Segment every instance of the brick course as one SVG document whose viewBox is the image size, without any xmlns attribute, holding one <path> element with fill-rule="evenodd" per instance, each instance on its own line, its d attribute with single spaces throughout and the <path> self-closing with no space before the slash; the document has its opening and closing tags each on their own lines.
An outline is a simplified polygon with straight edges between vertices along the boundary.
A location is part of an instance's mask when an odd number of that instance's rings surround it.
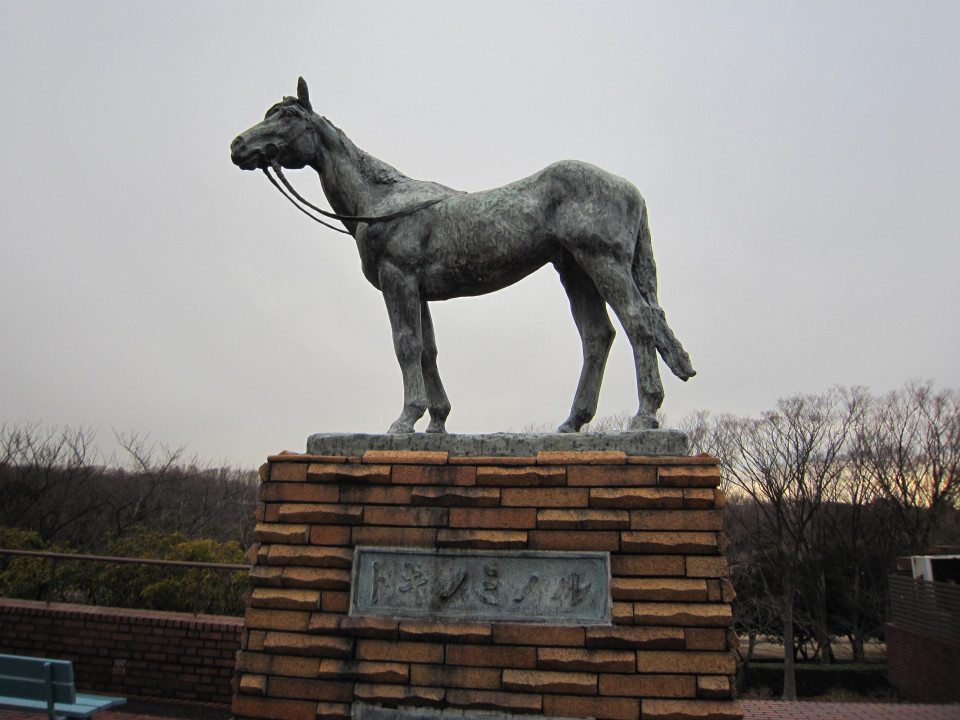
<svg viewBox="0 0 960 720">
<path fill-rule="evenodd" d="M 955 681 L 960 674 L 960 644 L 947 641 L 902 625 L 888 623 L 885 627 L 886 632 L 889 680 L 908 700 L 915 702 L 938 703 L 960 703 L 960 685 Z"/>
<path fill-rule="evenodd" d="M 544 453 L 528 458 L 449 458 L 446 453 L 368 452 L 357 458 L 324 458 L 287 454 L 271 457 L 263 469 L 258 531 L 242 651 L 238 657 L 233 711 L 238 718 L 301 718 L 305 720 L 348 720 L 353 701 L 396 707 L 435 707 L 618 720 L 653 718 L 740 718 L 743 712 L 732 696 L 731 589 L 727 583 L 718 464 L 714 458 L 635 458 L 614 452 Z M 590 627 L 349 616 L 349 573 L 354 546 L 610 552 L 613 625 Z"/>
<path fill-rule="evenodd" d="M 242 619 L 216 616 L 194 616 L 189 614 L 0 599 L 0 648 L 4 653 L 69 660 L 73 662 L 76 684 L 81 691 L 118 695 L 142 695 L 203 702 L 229 703 L 232 696 L 231 678 L 241 637 Z M 254 673 L 244 677 L 248 689 L 255 689 L 259 681 Z"/>
</svg>

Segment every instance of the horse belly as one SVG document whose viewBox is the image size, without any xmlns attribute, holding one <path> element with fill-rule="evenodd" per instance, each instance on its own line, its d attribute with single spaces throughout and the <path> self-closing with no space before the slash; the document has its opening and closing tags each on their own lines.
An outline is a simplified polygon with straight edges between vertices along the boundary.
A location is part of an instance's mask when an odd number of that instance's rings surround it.
<svg viewBox="0 0 960 720">
<path fill-rule="evenodd" d="M 451 198 L 440 206 L 434 214 L 435 221 L 423 247 L 420 290 L 424 299 L 436 300 L 483 294 L 507 287 L 537 270 L 556 256 L 559 246 L 551 230 L 550 218 L 542 200 L 530 193 L 508 187 Z"/>
</svg>

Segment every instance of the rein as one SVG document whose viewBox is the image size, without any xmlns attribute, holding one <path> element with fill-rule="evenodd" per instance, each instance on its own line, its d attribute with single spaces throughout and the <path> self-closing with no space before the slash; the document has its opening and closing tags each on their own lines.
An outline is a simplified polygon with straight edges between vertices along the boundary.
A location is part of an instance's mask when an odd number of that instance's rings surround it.
<svg viewBox="0 0 960 720">
<path fill-rule="evenodd" d="M 293 198 L 288 195 L 269 172 L 268 167 L 262 168 L 264 173 L 274 187 L 300 211 L 306 215 L 311 219 L 330 229 L 343 234 L 351 234 L 347 230 L 340 228 L 312 215 L 309 211 L 299 205 Z M 282 172 L 279 170 L 279 166 L 274 165 L 274 170 L 283 178 Z M 284 185 L 290 185 L 287 182 L 284 177 Z M 315 207 L 304 201 L 309 207 Z M 300 196 L 293 190 L 295 196 Z"/>
<path fill-rule="evenodd" d="M 299 210 L 315 221 L 331 229 L 344 234 L 350 234 L 348 231 L 332 225 L 316 217 L 295 201 L 299 200 L 304 205 L 325 217 L 343 222 L 352 222 L 373 224 L 407 216 L 441 202 L 446 196 L 422 202 L 395 212 L 379 216 L 359 216 L 341 215 L 324 210 L 314 205 L 301 196 L 293 187 L 285 177 L 279 164 L 275 160 L 271 166 L 283 185 L 293 197 L 287 194 L 270 173 L 268 167 L 262 167 L 263 171 L 273 186 Z"/>
</svg>

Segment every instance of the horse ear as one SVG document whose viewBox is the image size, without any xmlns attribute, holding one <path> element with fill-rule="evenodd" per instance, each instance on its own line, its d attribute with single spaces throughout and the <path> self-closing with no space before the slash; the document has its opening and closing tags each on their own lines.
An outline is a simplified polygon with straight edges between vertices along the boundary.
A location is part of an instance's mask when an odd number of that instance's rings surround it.
<svg viewBox="0 0 960 720">
<path fill-rule="evenodd" d="M 309 98 L 309 94 L 307 84 L 303 77 L 299 77 L 298 81 L 297 94 L 299 103 L 306 109 L 312 112 L 313 110 Z"/>
</svg>

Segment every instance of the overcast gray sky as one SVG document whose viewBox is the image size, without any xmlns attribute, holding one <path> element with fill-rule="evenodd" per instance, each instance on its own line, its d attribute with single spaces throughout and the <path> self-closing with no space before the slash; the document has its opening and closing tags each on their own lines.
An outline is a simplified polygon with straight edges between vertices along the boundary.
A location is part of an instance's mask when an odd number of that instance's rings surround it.
<svg viewBox="0 0 960 720">
<path fill-rule="evenodd" d="M 384 432 L 401 409 L 401 381 L 381 296 L 362 277 L 353 240 L 315 225 L 294 210 L 259 174 L 242 172 L 230 164 L 228 143 L 306 77 L 314 106 L 363 148 L 409 175 L 473 191 L 506 184 L 565 157 L 586 160 L 634 181 L 648 201 L 663 308 L 700 374 L 684 385 L 663 367 L 666 417 L 675 422 L 696 409 L 754 415 L 788 394 L 861 383 L 882 394 L 914 378 L 960 387 L 958 210 L 960 206 L 960 2 L 281 2 L 55 2 L 0 0 L 0 198 L 0 422 L 88 425 L 107 446 L 113 431 L 136 431 L 209 460 L 254 465 L 280 449 L 302 450 L 310 432 Z M 580 343 L 555 271 L 547 267 L 503 293 L 434 305 L 442 374 L 453 404 L 451 432 L 494 432 L 565 419 L 579 374 Z M 630 346 L 619 331 L 601 394 L 600 415 L 637 410 Z M 314 173 L 288 173 L 303 194 L 320 198 Z"/>
</svg>

